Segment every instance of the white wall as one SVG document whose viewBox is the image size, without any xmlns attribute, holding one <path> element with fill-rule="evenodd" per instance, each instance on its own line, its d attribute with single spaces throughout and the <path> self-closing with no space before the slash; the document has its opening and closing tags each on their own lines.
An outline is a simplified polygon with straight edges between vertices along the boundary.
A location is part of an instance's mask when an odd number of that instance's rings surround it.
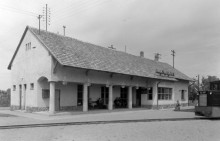
<svg viewBox="0 0 220 141">
<path fill-rule="evenodd" d="M 189 83 L 186 81 L 177 81 L 179 82 L 175 82 L 175 98 L 174 96 L 175 103 L 178 99 L 180 103 L 188 103 L 188 87 Z M 185 100 L 181 100 L 181 90 L 185 90 L 184 96 L 185 94 Z"/>
<path fill-rule="evenodd" d="M 19 94 L 19 85 L 22 84 L 22 88 L 25 83 L 27 85 L 26 98 L 26 106 L 37 106 L 37 84 L 38 86 L 37 81 L 41 76 L 46 76 L 44 77 L 50 78 L 51 65 L 50 64 L 51 61 L 51 57 L 48 53 L 48 52 L 42 45 L 33 35 L 30 31 L 27 31 L 26 36 L 25 36 L 23 41 L 21 44 L 13 63 L 12 64 L 11 71 L 11 75 L 12 75 L 11 79 L 12 84 L 11 85 L 12 89 L 11 100 L 11 105 L 19 105 Z M 26 51 L 26 47 L 25 45 L 30 42 L 32 47 L 30 50 Z M 34 90 L 30 90 L 30 83 L 34 83 Z M 13 85 L 16 85 L 16 91 L 13 91 Z M 37 48 L 32 48 L 35 47 Z"/>
</svg>

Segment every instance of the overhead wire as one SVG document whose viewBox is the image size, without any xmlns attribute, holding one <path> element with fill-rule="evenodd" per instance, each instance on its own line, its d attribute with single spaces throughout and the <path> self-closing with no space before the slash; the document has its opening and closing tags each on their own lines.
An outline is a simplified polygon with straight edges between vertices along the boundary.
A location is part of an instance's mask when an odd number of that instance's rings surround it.
<svg viewBox="0 0 220 141">
<path fill-rule="evenodd" d="M 57 13 L 62 11 L 67 10 L 71 8 L 71 9 L 75 6 L 76 6 L 74 3 L 69 6 L 57 9 L 52 12 Z M 88 1 L 82 1 L 81 3 L 77 3 L 77 6 L 80 6 L 86 3 L 91 2 L 91 0 L 86 0 Z M 55 8 L 56 8 L 56 7 L 55 6 Z"/>
<path fill-rule="evenodd" d="M 61 17 L 57 17 L 57 19 L 52 22 L 57 21 L 63 19 L 68 18 L 77 14 L 81 12 L 86 11 L 90 8 L 99 6 L 100 5 L 105 3 L 106 2 L 108 1 L 106 0 L 107 1 L 102 0 L 104 1 L 97 1 L 94 5 L 94 3 L 90 5 L 87 5 L 87 7 L 83 7 L 77 11 L 74 12 L 76 13 L 72 13 L 68 15 Z"/>
<path fill-rule="evenodd" d="M 96 4 L 98 1 L 95 2 L 88 2 L 86 5 L 85 4 L 83 5 L 81 4 L 80 6 L 77 7 L 77 8 L 73 8 L 71 10 L 66 10 L 67 11 L 59 14 L 55 14 L 57 18 L 57 17 L 60 18 L 60 17 L 63 17 L 64 15 L 68 15 L 66 13 L 68 11 L 68 13 L 74 13 L 83 9 L 86 7 L 90 6 L 90 5 L 93 5 Z M 57 15 L 59 15 L 58 17 Z M 69 14 L 68 14 L 69 15 Z"/>
<path fill-rule="evenodd" d="M 37 16 L 38 14 L 33 12 L 20 9 L 17 8 L 4 5 L 0 5 L 0 9 L 7 10 L 13 12 L 20 13 L 21 14 L 25 14 L 31 16 Z"/>
<path fill-rule="evenodd" d="M 69 12 L 70 13 L 74 13 L 72 12 L 77 11 L 83 8 L 86 2 L 88 6 L 88 4 L 94 4 L 94 1 L 88 1 L 90 2 L 85 1 L 84 3 L 77 4 L 78 7 L 76 8 L 73 7 L 76 5 L 72 5 L 68 7 L 72 9 L 73 10 L 68 11 L 68 10 L 64 8 L 63 7 L 61 11 L 65 10 Z M 55 17 L 55 19 L 60 19 L 58 18 L 63 17 L 63 15 L 66 15 L 66 12 L 60 12 L 59 10 L 59 13 L 56 14 L 55 12 L 54 14 L 53 10 L 50 14 L 50 16 L 51 18 L 52 16 L 51 15 L 57 15 Z M 45 25 L 43 24 L 44 29 L 45 27 Z M 45 23 L 45 20 L 42 22 Z M 51 21 L 53 21 L 54 23 L 54 20 L 50 20 Z M 58 10 L 56 10 L 57 12 L 58 12 Z M 55 22 L 57 23 L 58 23 L 60 22 Z M 53 14 L 51 14 L 52 13 L 53 12 Z M 60 13 L 62 14 L 59 14 Z M 57 16 L 58 15 L 60 16 Z M 58 20 L 55 20 L 56 21 Z"/>
</svg>

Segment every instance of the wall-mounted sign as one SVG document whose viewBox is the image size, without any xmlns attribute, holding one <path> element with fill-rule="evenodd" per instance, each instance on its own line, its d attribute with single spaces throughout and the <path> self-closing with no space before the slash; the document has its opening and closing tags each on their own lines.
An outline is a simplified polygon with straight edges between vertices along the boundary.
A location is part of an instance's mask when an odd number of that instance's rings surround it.
<svg viewBox="0 0 220 141">
<path fill-rule="evenodd" d="M 161 76 L 174 77 L 174 73 L 172 72 L 161 70 L 157 70 L 156 68 L 156 73 Z"/>
</svg>

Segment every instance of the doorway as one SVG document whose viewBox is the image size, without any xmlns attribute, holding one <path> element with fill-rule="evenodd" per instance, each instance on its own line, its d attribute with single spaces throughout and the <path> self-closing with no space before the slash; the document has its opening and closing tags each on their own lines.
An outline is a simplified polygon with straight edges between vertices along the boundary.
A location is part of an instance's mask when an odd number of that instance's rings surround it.
<svg viewBox="0 0 220 141">
<path fill-rule="evenodd" d="M 138 89 L 136 89 L 136 106 L 140 107 L 141 105 L 141 97 L 142 89 L 140 88 Z"/>
<path fill-rule="evenodd" d="M 23 107 L 24 111 L 26 108 L 26 84 L 24 84 L 24 88 L 23 97 L 23 104 L 24 102 Z"/>
<path fill-rule="evenodd" d="M 109 91 L 109 88 L 107 87 L 101 87 L 101 97 L 105 106 L 106 105 L 108 104 Z"/>
<path fill-rule="evenodd" d="M 57 89 L 55 91 L 55 111 L 60 111 L 60 91 L 61 90 Z"/>
<path fill-rule="evenodd" d="M 22 85 L 19 85 L 19 108 L 21 111 L 22 107 Z"/>
</svg>

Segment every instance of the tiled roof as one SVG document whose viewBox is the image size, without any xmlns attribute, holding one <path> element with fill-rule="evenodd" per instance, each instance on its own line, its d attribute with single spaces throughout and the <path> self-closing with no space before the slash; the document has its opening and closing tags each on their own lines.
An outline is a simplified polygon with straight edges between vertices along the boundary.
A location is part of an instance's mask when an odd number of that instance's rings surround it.
<svg viewBox="0 0 220 141">
<path fill-rule="evenodd" d="M 167 77 L 162 77 L 156 74 L 156 70 L 163 70 L 168 72 L 172 72 L 175 74 L 174 78 L 186 80 L 192 80 L 187 76 L 166 63 L 159 62 L 141 57 L 132 55 L 127 53 L 106 48 L 89 43 L 81 41 L 76 39 L 45 31 L 41 31 L 40 36 L 37 28 L 28 27 L 32 33 L 34 33 L 36 37 L 40 40 L 61 65 L 74 67 L 95 70 L 109 72 L 129 75 L 136 76 L 152 78 L 163 79 L 173 80 L 173 78 Z"/>
</svg>

